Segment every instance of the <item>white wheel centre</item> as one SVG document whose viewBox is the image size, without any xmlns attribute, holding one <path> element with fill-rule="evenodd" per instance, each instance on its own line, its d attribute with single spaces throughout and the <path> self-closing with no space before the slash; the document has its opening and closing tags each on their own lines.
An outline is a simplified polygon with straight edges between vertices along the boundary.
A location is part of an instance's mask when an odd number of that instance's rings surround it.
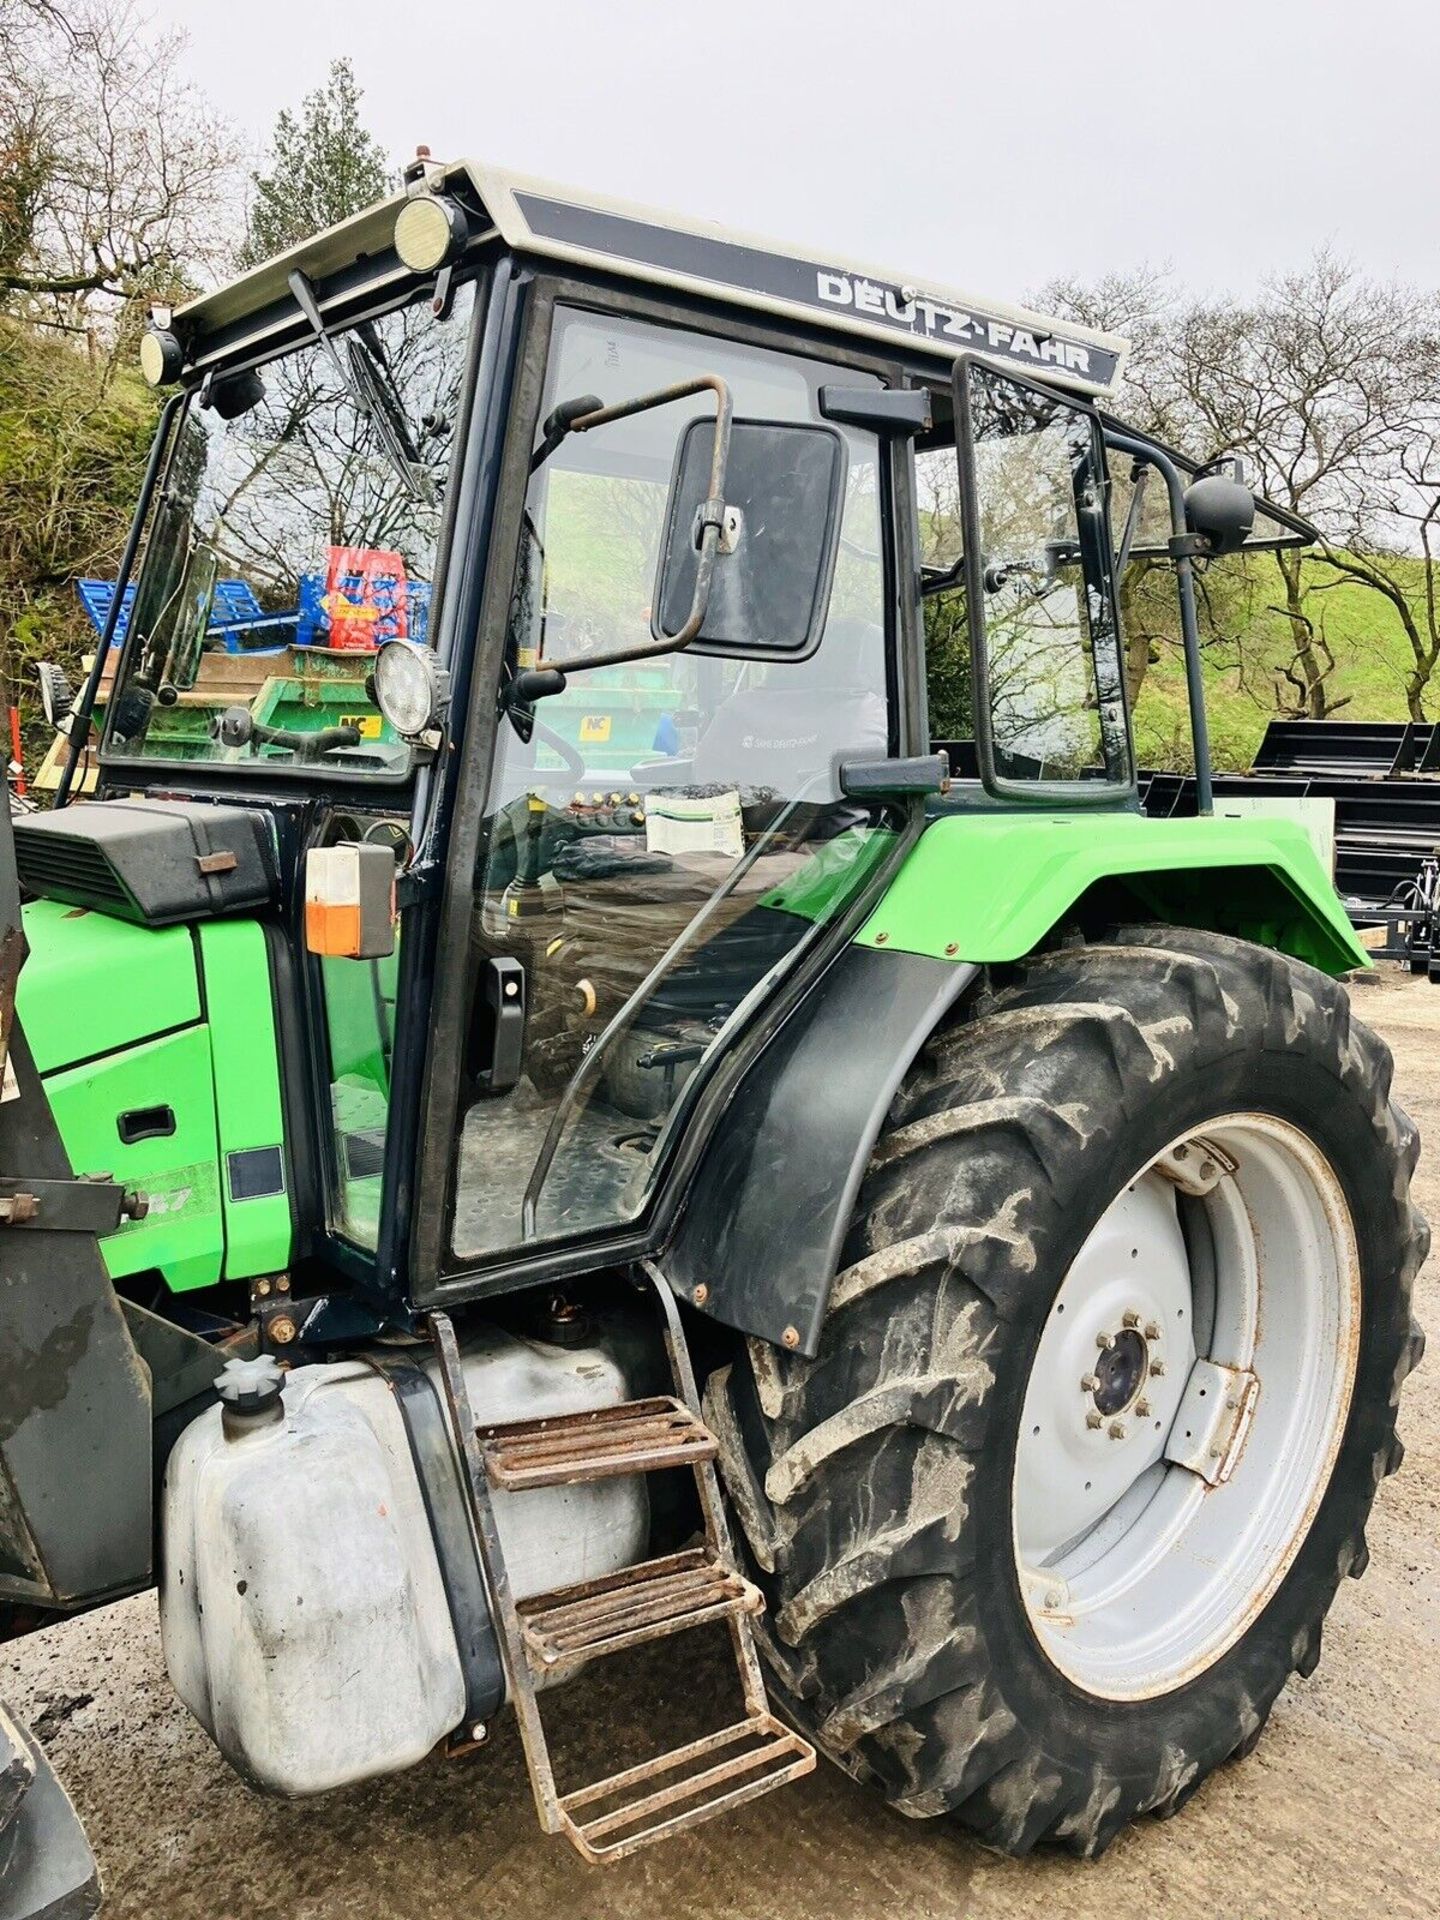
<svg viewBox="0 0 1440 1920">
<path fill-rule="evenodd" d="M 1171 1690 L 1222 1655 L 1262 1610 L 1302 1543 L 1334 1464 L 1350 1403 L 1359 1325 L 1359 1267 L 1353 1227 L 1336 1174 L 1309 1138 L 1273 1116 L 1237 1113 L 1171 1145 L 1111 1203 L 1078 1253 L 1051 1306 L 1028 1383 L 1016 1460 L 1012 1511 L 1017 1558 L 1030 1622 L 1048 1657 L 1076 1683 L 1105 1698 L 1142 1698 Z"/>
</svg>

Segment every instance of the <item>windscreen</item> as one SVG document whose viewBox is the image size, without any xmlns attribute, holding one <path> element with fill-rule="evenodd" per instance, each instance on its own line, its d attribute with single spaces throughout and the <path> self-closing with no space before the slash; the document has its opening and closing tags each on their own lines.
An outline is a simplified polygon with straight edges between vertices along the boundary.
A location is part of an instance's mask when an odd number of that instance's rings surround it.
<svg viewBox="0 0 1440 1920">
<path fill-rule="evenodd" d="M 108 698 L 107 745 L 110 756 L 338 769 L 348 776 L 406 772 L 410 751 L 384 721 L 368 689 L 375 649 L 389 638 L 430 645 L 436 555 L 460 405 L 474 289 L 466 286 L 445 323 L 435 320 L 428 303 L 395 310 L 275 360 L 254 373 L 191 397 L 181 417 L 156 505 L 129 622 L 125 676 Z"/>
</svg>

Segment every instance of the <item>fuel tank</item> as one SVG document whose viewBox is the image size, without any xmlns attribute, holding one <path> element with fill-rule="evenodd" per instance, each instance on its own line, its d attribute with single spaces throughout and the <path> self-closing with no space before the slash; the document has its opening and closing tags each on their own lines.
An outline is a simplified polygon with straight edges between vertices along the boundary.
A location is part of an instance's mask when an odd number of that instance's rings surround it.
<svg viewBox="0 0 1440 1920">
<path fill-rule="evenodd" d="M 360 1359 L 295 1369 L 268 1417 L 237 1419 L 216 1404 L 184 1430 L 170 1457 L 163 1494 L 160 1608 L 166 1664 L 178 1695 L 241 1775 L 258 1788 L 290 1798 L 315 1793 L 413 1765 L 466 1720 L 467 1684 L 446 1574 L 401 1406 L 384 1370 Z M 493 1495 L 497 1525 L 516 1598 L 611 1572 L 642 1557 L 650 1519 L 643 1477 Z M 467 1344 L 462 1359 L 471 1403 L 486 1423 L 598 1409 L 632 1397 L 624 1366 L 600 1347 L 560 1348 L 492 1329 Z M 434 1381 L 432 1363 L 411 1349 Z"/>
</svg>

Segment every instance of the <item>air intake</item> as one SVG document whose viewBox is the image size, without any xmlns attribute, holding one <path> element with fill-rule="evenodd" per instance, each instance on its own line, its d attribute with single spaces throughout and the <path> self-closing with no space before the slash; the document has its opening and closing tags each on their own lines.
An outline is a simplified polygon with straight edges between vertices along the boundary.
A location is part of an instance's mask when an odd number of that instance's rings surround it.
<svg viewBox="0 0 1440 1920">
<path fill-rule="evenodd" d="M 28 894 L 94 910 L 133 923 L 156 927 L 252 910 L 272 901 L 277 886 L 266 816 L 246 808 L 148 800 L 91 802 L 14 821 L 17 867 L 22 888 Z"/>
</svg>

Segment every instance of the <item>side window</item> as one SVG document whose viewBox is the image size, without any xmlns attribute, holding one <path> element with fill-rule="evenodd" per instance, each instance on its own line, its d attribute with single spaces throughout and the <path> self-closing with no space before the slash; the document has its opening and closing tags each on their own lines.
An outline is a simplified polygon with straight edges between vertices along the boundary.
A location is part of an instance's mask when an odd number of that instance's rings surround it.
<svg viewBox="0 0 1440 1920">
<path fill-rule="evenodd" d="M 973 552 L 967 551 L 972 644 L 983 649 L 982 754 L 988 737 L 992 791 L 1047 785 L 1124 788 L 1134 779 L 1125 711 L 1105 482 L 1104 450 L 1094 412 L 1051 391 L 976 361 L 961 361 L 956 378 L 961 410 L 962 484 Z"/>
<path fill-rule="evenodd" d="M 570 672 L 565 691 L 537 702 L 529 739 L 503 720 L 476 887 L 472 937 L 476 1011 L 468 1043 L 469 1093 L 459 1121 L 453 1247 L 460 1260 L 624 1224 L 644 1209 L 692 1078 L 744 1023 L 812 937 L 846 906 L 889 838 L 872 811 L 842 798 L 836 760 L 887 751 L 885 596 L 879 458 L 874 434 L 846 428 L 846 491 L 834 585 L 819 647 L 807 661 L 761 662 L 686 654 Z M 509 656 L 514 667 L 648 643 L 664 515 L 680 436 L 711 404 L 694 395 L 565 439 L 531 477 L 510 610 Z M 819 423 L 819 386 L 868 382 L 825 363 L 575 308 L 557 311 L 542 411 L 591 393 L 606 407 L 712 373 L 728 383 L 737 419 Z M 518 967 L 525 991 L 523 1046 L 498 1089 L 487 1065 L 494 1032 L 485 997 Z"/>
<path fill-rule="evenodd" d="M 958 466 L 953 444 L 917 450 L 915 462 L 929 730 L 934 743 L 952 746 L 974 740 L 973 687 L 966 601 L 959 571 L 964 553 Z"/>
</svg>

